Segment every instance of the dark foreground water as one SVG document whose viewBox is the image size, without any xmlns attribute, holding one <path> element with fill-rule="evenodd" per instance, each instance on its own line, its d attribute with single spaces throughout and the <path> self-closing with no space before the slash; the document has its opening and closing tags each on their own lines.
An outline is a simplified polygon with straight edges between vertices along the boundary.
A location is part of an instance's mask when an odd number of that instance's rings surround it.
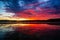
<svg viewBox="0 0 60 40">
<path fill-rule="evenodd" d="M 55 25 L 51 24 L 0 24 L 0 40 L 60 40 L 60 25 L 56 25 L 55 23 Z"/>
</svg>

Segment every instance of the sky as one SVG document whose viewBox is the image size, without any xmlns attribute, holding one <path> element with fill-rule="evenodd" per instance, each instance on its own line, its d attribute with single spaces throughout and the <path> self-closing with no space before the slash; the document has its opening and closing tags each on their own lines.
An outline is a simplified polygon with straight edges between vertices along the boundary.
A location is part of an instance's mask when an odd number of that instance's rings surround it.
<svg viewBox="0 0 60 40">
<path fill-rule="evenodd" d="M 60 0 L 0 0 L 0 20 L 2 18 L 6 18 L 7 16 L 8 20 L 10 18 L 28 18 L 32 19 L 45 20 L 55 18 L 60 18 Z"/>
</svg>

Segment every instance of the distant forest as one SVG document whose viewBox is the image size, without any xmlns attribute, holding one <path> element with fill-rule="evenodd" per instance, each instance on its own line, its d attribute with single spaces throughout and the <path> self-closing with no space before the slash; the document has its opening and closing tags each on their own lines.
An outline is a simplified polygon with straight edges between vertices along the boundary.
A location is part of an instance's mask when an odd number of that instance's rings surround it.
<svg viewBox="0 0 60 40">
<path fill-rule="evenodd" d="M 10 24 L 17 23 L 50 23 L 48 22 L 56 23 L 60 23 L 60 18 L 56 18 L 58 19 L 54 19 L 44 20 L 0 20 L 0 24 L 7 23 L 12 23 Z"/>
</svg>

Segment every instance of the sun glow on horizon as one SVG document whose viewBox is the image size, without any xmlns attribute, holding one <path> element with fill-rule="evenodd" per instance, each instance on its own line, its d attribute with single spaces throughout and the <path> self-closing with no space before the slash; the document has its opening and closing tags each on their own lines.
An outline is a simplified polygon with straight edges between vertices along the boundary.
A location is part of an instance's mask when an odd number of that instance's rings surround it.
<svg viewBox="0 0 60 40">
<path fill-rule="evenodd" d="M 15 20 L 33 20 L 35 19 L 29 18 L 18 18 Z"/>
<path fill-rule="evenodd" d="M 20 20 L 30 20 L 25 18 L 19 18 L 21 19 L 17 19 Z"/>
</svg>

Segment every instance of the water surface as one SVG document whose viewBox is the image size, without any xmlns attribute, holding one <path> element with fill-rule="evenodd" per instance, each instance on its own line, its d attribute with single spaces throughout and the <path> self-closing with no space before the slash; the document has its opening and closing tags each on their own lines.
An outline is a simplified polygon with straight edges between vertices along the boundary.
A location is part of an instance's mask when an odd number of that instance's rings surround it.
<svg viewBox="0 0 60 40">
<path fill-rule="evenodd" d="M 43 40 L 52 40 L 57 39 L 55 40 L 59 39 L 60 33 L 60 25 L 53 25 L 49 24 L 51 25 L 47 24 L 0 24 L 0 40 L 15 40 L 16 37 L 16 40 L 18 39 L 19 40 L 25 40 L 23 39 L 28 40 L 32 40 L 34 39 Z M 12 37 L 12 38 L 11 39 L 11 37 Z M 28 38 L 29 38 L 30 39 L 28 39 Z"/>
</svg>

